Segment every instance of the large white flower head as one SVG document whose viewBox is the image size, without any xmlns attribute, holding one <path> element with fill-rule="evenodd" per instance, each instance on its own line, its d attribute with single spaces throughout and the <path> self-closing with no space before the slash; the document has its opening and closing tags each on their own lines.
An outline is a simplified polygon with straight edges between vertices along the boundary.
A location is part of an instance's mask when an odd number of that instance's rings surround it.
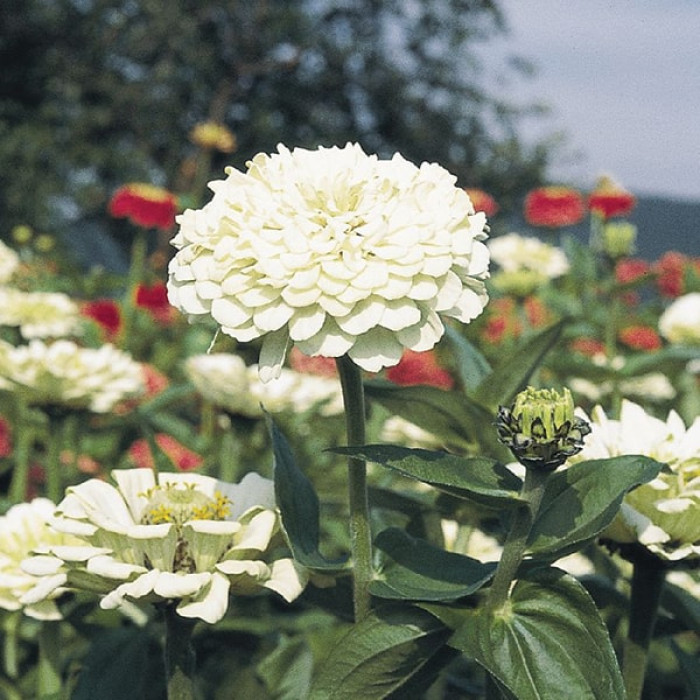
<svg viewBox="0 0 700 700">
<path fill-rule="evenodd" d="M 275 508 L 273 482 L 250 473 L 238 484 L 229 484 L 204 475 L 177 473 L 155 473 L 150 469 L 113 470 L 116 487 L 95 478 L 69 489 L 52 524 L 55 529 L 81 537 L 85 544 L 77 547 L 48 546 L 41 549 L 35 557 L 25 560 L 23 568 L 32 574 L 46 577 L 64 587 L 96 591 L 102 594 L 100 605 L 105 609 L 118 608 L 126 602 L 177 602 L 177 612 L 182 616 L 214 623 L 223 617 L 228 607 L 230 593 L 241 595 L 255 594 L 265 589 L 274 591 L 290 602 L 303 592 L 307 573 L 289 557 L 277 555 L 276 548 L 282 539 L 279 513 Z M 25 600 L 42 599 L 51 589 L 43 583 L 25 595 Z"/>
<path fill-rule="evenodd" d="M 58 405 L 72 409 L 84 409 L 99 413 L 109 412 L 118 402 L 141 393 L 145 389 L 141 364 L 128 355 L 108 343 L 97 349 L 83 348 L 68 340 L 58 340 L 50 344 L 34 338 L 28 345 L 14 347 L 5 343 L 0 346 L 0 389 L 20 392 L 27 403 L 41 405 Z"/>
<path fill-rule="evenodd" d="M 662 314 L 659 319 L 658 325 L 661 335 L 670 342 L 676 344 L 684 344 L 700 346 L 700 291 L 681 296 L 674 300 Z"/>
<path fill-rule="evenodd" d="M 260 381 L 258 365 L 246 366 L 241 356 L 225 353 L 192 356 L 185 361 L 185 369 L 187 376 L 204 398 L 232 413 L 252 417 L 262 417 L 265 411 L 273 413 L 294 410 L 301 413 L 316 408 L 321 415 L 336 415 L 343 412 L 343 401 L 340 383 L 337 379 L 307 374 L 283 367 L 278 376 L 265 383 Z"/>
<path fill-rule="evenodd" d="M 27 292 L 11 288 L 0 288 L 0 325 L 19 327 L 24 338 L 43 338 L 68 336 L 79 332 L 83 320 L 78 306 L 67 294 L 48 292 Z"/>
<path fill-rule="evenodd" d="M 55 509 L 55 504 L 46 498 L 37 498 L 29 503 L 22 503 L 11 507 L 4 516 L 0 517 L 0 607 L 10 611 L 21 610 L 29 616 L 44 620 L 60 619 L 61 615 L 53 599 L 61 590 L 54 586 L 60 585 L 61 580 L 50 582 L 53 592 L 53 596 L 31 603 L 24 604 L 24 595 L 36 587 L 39 581 L 36 577 L 22 570 L 21 564 L 35 549 L 52 545 L 73 545 L 79 541 L 76 537 L 55 531 L 47 524 Z"/>
<path fill-rule="evenodd" d="M 610 420 L 599 406 L 593 409 L 591 422 L 592 432 L 586 437 L 584 449 L 570 462 L 627 455 L 645 455 L 668 465 L 655 479 L 636 488 L 626 495 L 617 518 L 601 536 L 605 538 L 624 543 L 639 542 L 659 557 L 672 561 L 700 556 L 700 416 L 687 429 L 679 415 L 672 410 L 665 422 L 646 413 L 642 407 L 630 401 L 623 400 L 619 420 Z"/>
<path fill-rule="evenodd" d="M 437 164 L 414 165 L 396 153 L 389 161 L 365 154 L 357 143 L 341 147 L 292 150 L 278 145 L 278 153 L 255 155 L 245 174 L 229 167 L 226 180 L 210 183 L 215 197 L 200 210 L 187 210 L 177 219 L 181 227 L 172 244 L 179 250 L 169 265 L 168 293 L 171 303 L 192 319 L 213 318 L 225 333 L 243 342 L 263 338 L 259 368 L 264 382 L 279 373 L 288 346 L 293 343 L 305 354 L 338 357 L 347 354 L 358 366 L 373 372 L 398 363 L 405 348 L 421 351 L 432 348 L 445 331 L 439 314 L 467 322 L 479 315 L 488 301 L 484 281 L 488 276 L 488 250 L 484 244 L 486 220 L 484 213 L 476 213 L 467 194 L 455 185 L 456 178 Z"/>
<path fill-rule="evenodd" d="M 0 240 L 0 284 L 3 284 L 9 281 L 20 264 L 20 259 L 18 253 Z"/>
</svg>

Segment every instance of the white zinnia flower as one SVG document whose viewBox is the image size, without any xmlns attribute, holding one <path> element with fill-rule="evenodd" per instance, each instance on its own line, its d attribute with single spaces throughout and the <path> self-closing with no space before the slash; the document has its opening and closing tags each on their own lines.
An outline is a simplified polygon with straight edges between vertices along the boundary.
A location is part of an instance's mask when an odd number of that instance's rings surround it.
<svg viewBox="0 0 700 700">
<path fill-rule="evenodd" d="M 558 248 L 533 237 L 528 237 L 515 233 L 510 233 L 490 240 L 488 244 L 491 260 L 498 265 L 503 272 L 511 273 L 512 272 L 531 271 L 539 274 L 546 279 L 551 279 L 559 277 L 567 273 L 570 267 L 568 260 L 564 252 Z"/>
<path fill-rule="evenodd" d="M 586 437 L 584 449 L 570 462 L 627 455 L 645 455 L 668 465 L 655 479 L 636 488 L 626 495 L 616 520 L 602 533 L 602 537 L 619 542 L 639 542 L 659 557 L 672 561 L 700 556 L 700 416 L 687 430 L 679 415 L 672 410 L 665 422 L 648 414 L 637 404 L 623 399 L 619 420 L 610 420 L 598 405 L 592 412 L 591 434 Z"/>
<path fill-rule="evenodd" d="M 79 332 L 82 320 L 78 306 L 67 294 L 48 292 L 26 292 L 11 288 L 0 288 L 0 325 L 19 327 L 24 338 L 43 338 L 67 336 Z"/>
<path fill-rule="evenodd" d="M 20 263 L 19 255 L 11 248 L 7 246 L 4 242 L 0 241 L 0 284 L 3 284 L 10 280 L 15 271 L 18 267 Z"/>
<path fill-rule="evenodd" d="M 55 509 L 55 504 L 46 498 L 37 498 L 29 503 L 22 503 L 11 507 L 4 516 L 0 517 L 0 607 L 10 611 L 21 610 L 26 614 L 37 619 L 48 620 L 60 619 L 61 615 L 52 598 L 60 593 L 60 586 L 65 579 L 61 578 L 50 582 L 54 592 L 53 597 L 25 605 L 22 597 L 37 585 L 39 579 L 22 570 L 20 565 L 35 549 L 51 545 L 71 545 L 79 542 L 75 537 L 54 531 L 47 524 Z"/>
<path fill-rule="evenodd" d="M 138 395 L 144 390 L 142 367 L 127 354 L 107 343 L 98 349 L 83 348 L 68 340 L 58 340 L 51 344 L 35 339 L 25 346 L 14 347 L 4 342 L 0 348 L 0 389 L 18 391 L 28 403 L 44 405 L 56 404 L 75 409 L 86 409 L 99 413 L 109 412 L 121 400 Z"/>
<path fill-rule="evenodd" d="M 679 344 L 700 345 L 700 292 L 694 292 L 679 297 L 672 302 L 659 318 L 658 327 L 662 336 L 672 343 Z"/>
<path fill-rule="evenodd" d="M 112 471 L 117 488 L 96 478 L 69 488 L 52 525 L 58 530 L 79 536 L 85 541 L 82 547 L 47 546 L 22 565 L 27 572 L 43 576 L 63 576 L 65 586 L 102 592 L 101 608 L 112 609 L 140 599 L 144 602 L 178 601 L 177 612 L 183 617 L 198 618 L 210 623 L 220 620 L 228 609 L 229 593 L 248 595 L 266 589 L 273 590 L 290 602 L 301 594 L 306 582 L 306 572 L 289 557 L 277 558 L 271 551 L 281 536 L 280 517 L 275 507 L 273 482 L 251 472 L 237 486 L 199 474 L 169 473 L 156 474 L 148 468 Z M 50 590 L 50 586 L 41 584 L 24 596 L 25 600 L 42 599 Z"/>
<path fill-rule="evenodd" d="M 264 410 L 274 413 L 293 409 L 300 413 L 316 408 L 321 415 L 336 415 L 343 412 L 343 403 L 341 387 L 337 379 L 312 375 L 282 368 L 278 377 L 264 383 L 259 379 L 259 370 L 256 365 L 246 366 L 242 358 L 235 354 L 218 353 L 192 356 L 185 361 L 185 369 L 187 376 L 204 398 L 232 413 L 253 417 L 264 416 Z"/>
<path fill-rule="evenodd" d="M 257 154 L 245 174 L 229 167 L 226 180 L 210 183 L 215 197 L 200 210 L 187 210 L 177 219 L 181 227 L 172 244 L 179 250 L 169 265 L 169 301 L 191 319 L 213 318 L 227 334 L 242 342 L 263 338 L 259 367 L 264 382 L 278 374 L 289 345 L 295 343 L 304 354 L 337 357 L 347 354 L 360 367 L 373 372 L 398 363 L 405 348 L 421 351 L 431 349 L 445 332 L 439 313 L 467 323 L 480 314 L 487 301 L 484 279 L 488 277 L 488 250 L 484 244 L 486 216 L 475 211 L 467 194 L 455 185 L 456 178 L 436 164 L 413 165 L 397 154 L 389 161 L 366 155 L 356 143 L 343 147 L 289 150 L 281 145 L 273 155 Z"/>
</svg>

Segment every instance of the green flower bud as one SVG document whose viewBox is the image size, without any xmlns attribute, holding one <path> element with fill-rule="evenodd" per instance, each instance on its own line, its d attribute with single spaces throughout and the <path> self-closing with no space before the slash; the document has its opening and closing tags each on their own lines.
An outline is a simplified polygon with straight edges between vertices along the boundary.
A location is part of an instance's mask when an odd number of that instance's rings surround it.
<svg viewBox="0 0 700 700">
<path fill-rule="evenodd" d="M 549 280 L 546 276 L 535 270 L 520 269 L 512 271 L 500 271 L 494 274 L 491 281 L 494 288 L 506 294 L 512 294 L 517 297 L 521 298 L 525 298 L 544 285 Z"/>
<path fill-rule="evenodd" d="M 637 226 L 626 222 L 612 222 L 604 225 L 602 232 L 602 247 L 604 251 L 610 258 L 615 259 L 631 255 L 636 251 Z"/>
<path fill-rule="evenodd" d="M 566 388 L 561 395 L 556 390 L 528 388 L 517 395 L 512 407 L 499 406 L 496 425 L 500 440 L 509 448 L 519 462 L 527 468 L 554 470 L 583 448 L 583 437 L 591 432 L 590 425 L 586 421 L 574 415 L 574 404 L 570 391 Z"/>
</svg>

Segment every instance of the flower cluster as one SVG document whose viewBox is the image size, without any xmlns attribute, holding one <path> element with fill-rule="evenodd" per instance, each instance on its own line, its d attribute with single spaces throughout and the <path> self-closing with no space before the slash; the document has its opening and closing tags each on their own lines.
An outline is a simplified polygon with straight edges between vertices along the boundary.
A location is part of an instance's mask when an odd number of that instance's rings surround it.
<svg viewBox="0 0 700 700">
<path fill-rule="evenodd" d="M 349 144 L 343 148 L 290 151 L 280 145 L 275 155 L 258 154 L 249 164 L 246 174 L 229 168 L 227 180 L 211 183 L 215 198 L 201 210 L 187 210 L 179 218 L 180 230 L 172 241 L 178 252 L 169 265 L 169 294 L 171 303 L 191 318 L 213 318 L 225 333 L 241 341 L 263 338 L 259 363 L 264 381 L 278 374 L 290 343 L 297 344 L 304 354 L 337 357 L 347 354 L 361 368 L 372 372 L 398 363 L 405 349 L 430 350 L 445 332 L 439 314 L 467 323 L 481 313 L 487 301 L 488 252 L 484 244 L 486 216 L 475 212 L 467 194 L 455 185 L 455 178 L 437 164 L 413 165 L 397 154 L 389 161 L 366 155 L 358 145 Z"/>
<path fill-rule="evenodd" d="M 0 288 L 0 325 L 18 327 L 24 338 L 39 338 L 62 337 L 79 334 L 82 320 L 79 305 L 66 294 L 54 292 L 26 292 L 10 287 Z"/>
<path fill-rule="evenodd" d="M 19 255 L 15 251 L 0 240 L 0 284 L 4 284 L 8 282 L 18 267 L 20 263 Z"/>
<path fill-rule="evenodd" d="M 281 537 L 279 515 L 275 507 L 272 482 L 252 473 L 235 485 L 197 474 L 155 473 L 147 469 L 113 471 L 116 487 L 95 478 L 69 489 L 65 498 L 58 506 L 52 526 L 57 530 L 83 539 L 80 546 L 43 545 L 37 549 L 37 555 L 24 561 L 24 570 L 43 579 L 24 596 L 27 601 L 38 602 L 61 587 L 89 590 L 101 593 L 101 607 L 107 609 L 119 607 L 126 601 L 177 602 L 177 612 L 182 616 L 214 623 L 223 617 L 228 607 L 229 594 L 249 595 L 268 588 L 290 602 L 302 592 L 307 578 L 304 570 L 288 557 L 277 557 L 275 548 Z"/>
</svg>

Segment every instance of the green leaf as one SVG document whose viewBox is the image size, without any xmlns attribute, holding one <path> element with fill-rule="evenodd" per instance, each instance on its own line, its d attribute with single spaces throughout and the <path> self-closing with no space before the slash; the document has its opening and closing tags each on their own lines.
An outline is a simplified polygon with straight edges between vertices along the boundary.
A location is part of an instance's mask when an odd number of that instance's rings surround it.
<svg viewBox="0 0 700 700">
<path fill-rule="evenodd" d="M 304 566 L 327 574 L 341 571 L 346 568 L 346 560 L 328 560 L 319 552 L 320 534 L 319 516 L 320 510 L 318 497 L 310 481 L 296 464 L 288 442 L 272 420 L 268 418 L 268 428 L 271 436 L 274 460 L 273 473 L 276 500 L 280 511 L 282 523 L 295 559 Z"/>
<path fill-rule="evenodd" d="M 612 458 L 580 462 L 552 475 L 547 484 L 544 496 L 529 538 L 529 552 L 539 558 L 553 560 L 578 549 L 586 542 L 591 540 L 613 520 L 626 493 L 635 487 L 650 480 L 656 476 L 663 465 L 646 456 L 625 455 Z"/>
<path fill-rule="evenodd" d="M 672 613 L 677 620 L 685 625 L 687 629 L 691 630 L 700 635 L 700 600 L 689 592 L 678 586 L 672 584 L 667 581 L 662 592 L 661 600 L 661 604 L 664 609 Z"/>
<path fill-rule="evenodd" d="M 450 445 L 469 447 L 479 444 L 483 451 L 496 456 L 508 454 L 505 449 L 498 440 L 493 424 L 495 418 L 493 413 L 472 398 L 454 391 L 447 391 L 429 386 L 400 386 L 384 381 L 370 381 L 363 384 L 367 398 L 384 406 L 389 412 L 417 425 Z"/>
<path fill-rule="evenodd" d="M 481 383 L 474 395 L 475 400 L 481 404 L 494 410 L 500 405 L 510 405 L 517 393 L 526 387 L 531 376 L 541 363 L 544 357 L 558 342 L 563 328 L 568 320 L 564 319 L 538 333 L 527 338 L 501 359 L 498 366 Z"/>
<path fill-rule="evenodd" d="M 490 374 L 492 369 L 485 357 L 478 349 L 451 326 L 447 326 L 445 335 L 452 345 L 455 364 L 464 388 L 469 392 L 476 390 L 486 376 Z"/>
<path fill-rule="evenodd" d="M 405 476 L 421 481 L 459 498 L 469 499 L 484 505 L 496 508 L 513 507 L 523 502 L 519 494 L 521 486 L 520 479 L 498 462 L 488 458 L 467 458 L 444 452 L 390 445 L 377 444 L 368 446 L 333 448 L 334 453 L 354 456 L 383 465 L 396 471 Z"/>
<path fill-rule="evenodd" d="M 331 650 L 329 655 L 322 665 L 312 687 L 309 700 L 378 700 L 388 696 L 421 669 L 441 649 L 450 632 L 433 615 L 416 608 L 391 608 L 373 611 L 364 619 L 352 626 Z"/>
<path fill-rule="evenodd" d="M 696 347 L 673 345 L 654 352 L 646 352 L 626 359 L 625 364 L 619 371 L 620 377 L 633 377 L 652 372 L 665 372 L 683 366 L 688 362 L 700 356 L 700 350 Z"/>
<path fill-rule="evenodd" d="M 386 554 L 389 560 L 370 585 L 371 594 L 381 598 L 426 601 L 448 601 L 471 595 L 491 579 L 495 570 L 495 564 L 485 564 L 475 559 L 462 555 L 445 551 L 423 540 L 412 537 L 399 528 L 390 528 L 380 532 L 375 541 L 375 546 Z"/>
<path fill-rule="evenodd" d="M 257 666 L 257 670 L 271 696 L 278 700 L 296 700 L 307 697 L 310 688 L 313 666 L 313 655 L 304 639 L 291 639 L 284 637 L 274 650 Z"/>
<path fill-rule="evenodd" d="M 593 602 L 583 587 L 572 577 L 556 569 L 548 569 L 527 580 L 519 580 L 505 609 L 494 612 L 482 607 L 470 613 L 447 643 L 474 659 L 520 700 L 550 700 L 554 698 L 575 698 L 579 700 L 621 700 L 625 697 L 622 679 L 608 632 Z"/>
</svg>

